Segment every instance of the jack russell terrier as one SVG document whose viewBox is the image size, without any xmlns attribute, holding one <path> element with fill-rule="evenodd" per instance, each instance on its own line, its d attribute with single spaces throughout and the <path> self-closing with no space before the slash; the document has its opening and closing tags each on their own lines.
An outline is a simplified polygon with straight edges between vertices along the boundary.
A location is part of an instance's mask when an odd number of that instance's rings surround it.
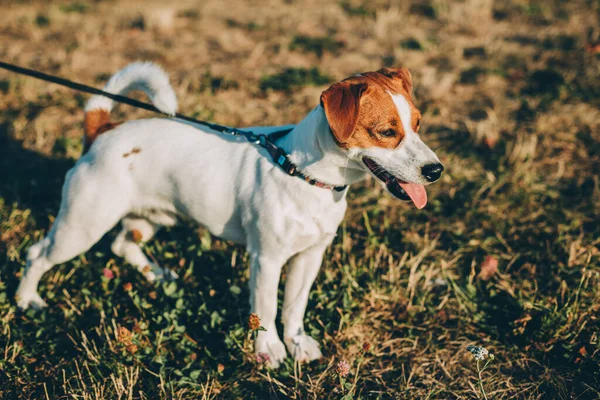
<svg viewBox="0 0 600 400">
<path fill-rule="evenodd" d="M 321 357 L 319 344 L 304 332 L 303 320 L 310 290 L 320 268 L 325 250 L 331 243 L 344 216 L 347 206 L 345 186 L 360 181 L 370 174 L 382 181 L 392 195 L 402 200 L 411 200 L 419 210 L 427 204 L 425 186 L 439 179 L 444 169 L 437 156 L 419 137 L 421 114 L 413 103 L 411 74 L 404 68 L 385 68 L 378 71 L 359 74 L 334 84 L 321 94 L 320 103 L 298 125 L 247 128 L 255 133 L 267 135 L 285 128 L 293 128 L 289 134 L 277 140 L 277 146 L 286 151 L 294 164 L 313 184 L 287 174 L 273 162 L 266 150 L 202 126 L 175 119 L 144 119 L 118 124 L 110 122 L 109 115 L 114 103 L 106 97 L 93 96 L 85 107 L 84 154 L 66 176 L 59 213 L 47 236 L 29 249 L 26 266 L 16 294 L 17 302 L 22 309 L 47 306 L 37 291 L 40 278 L 55 265 L 66 262 L 86 251 L 120 221 L 123 228 L 112 244 L 112 251 L 126 260 L 152 281 L 177 278 L 176 274 L 151 262 L 138 244 L 147 241 L 163 226 L 172 226 L 181 218 L 192 219 L 216 236 L 246 246 L 251 258 L 250 299 L 251 311 L 259 316 L 265 329 L 258 334 L 255 345 L 256 352 L 265 356 L 272 367 L 276 367 L 286 358 L 286 348 L 297 361 L 309 361 Z M 117 94 L 125 94 L 133 90 L 143 90 L 160 111 L 173 115 L 178 107 L 176 97 L 165 71 L 152 63 L 134 63 L 112 76 L 103 90 Z M 282 314 L 284 341 L 280 339 L 276 327 L 278 283 L 285 263 L 289 264 Z"/>
</svg>

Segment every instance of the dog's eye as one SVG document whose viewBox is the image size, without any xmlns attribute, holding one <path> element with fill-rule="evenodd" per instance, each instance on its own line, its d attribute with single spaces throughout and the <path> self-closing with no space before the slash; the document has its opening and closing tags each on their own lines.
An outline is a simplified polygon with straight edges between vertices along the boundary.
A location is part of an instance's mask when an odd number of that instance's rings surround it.
<svg viewBox="0 0 600 400">
<path fill-rule="evenodd" d="M 396 131 L 393 129 L 388 129 L 381 132 L 380 133 L 381 136 L 388 137 L 394 137 L 396 135 Z"/>
</svg>

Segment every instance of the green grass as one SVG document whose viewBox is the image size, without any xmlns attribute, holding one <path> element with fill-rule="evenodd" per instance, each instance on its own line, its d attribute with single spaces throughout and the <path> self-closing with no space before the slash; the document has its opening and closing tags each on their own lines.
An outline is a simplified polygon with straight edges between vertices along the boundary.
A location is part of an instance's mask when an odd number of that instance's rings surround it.
<svg viewBox="0 0 600 400">
<path fill-rule="evenodd" d="M 319 37 L 312 37 L 300 35 L 294 37 L 289 46 L 290 50 L 300 50 L 306 53 L 312 52 L 320 58 L 325 52 L 329 52 L 335 55 L 343 48 L 344 44 L 342 41 L 335 40 L 329 36 Z"/>
<path fill-rule="evenodd" d="M 400 42 L 400 47 L 410 50 L 422 51 L 423 50 L 423 46 L 420 41 L 414 38 L 409 38 L 405 39 Z"/>
<path fill-rule="evenodd" d="M 213 76 L 209 71 L 201 77 L 198 90 L 202 92 L 204 91 L 208 91 L 214 95 L 217 91 L 239 88 L 239 84 L 234 80 L 228 79 L 222 76 Z"/>
<path fill-rule="evenodd" d="M 37 14 L 35 18 L 35 24 L 40 27 L 44 27 L 49 26 L 51 21 L 50 20 L 48 16 L 40 13 L 41 14 Z"/>
<path fill-rule="evenodd" d="M 84 14 L 88 12 L 90 8 L 90 6 L 84 2 L 74 2 L 60 6 L 60 10 L 65 13 L 73 13 Z"/>
<path fill-rule="evenodd" d="M 350 2 L 323 10 L 321 3 L 291 2 L 265 6 L 234 0 L 225 8 L 217 0 L 209 0 L 196 12 L 189 4 L 176 9 L 173 31 L 157 29 L 155 12 L 170 5 L 149 0 L 144 2 L 98 1 L 84 14 L 60 11 L 67 3 L 20 2 L 2 10 L 0 28 L 9 46 L 0 47 L 0 59 L 101 86 L 115 69 L 149 54 L 169 72 L 184 113 L 235 126 L 296 122 L 318 103 L 319 94 L 331 82 L 379 66 L 382 55 L 409 67 L 414 77 L 416 104 L 424 115 L 421 135 L 447 166 L 442 180 L 428 188 L 429 203 L 423 211 L 393 199 L 374 180 L 351 186 L 348 212 L 310 295 L 305 329 L 322 344 L 323 360 L 299 366 L 290 359 L 277 371 L 267 370 L 252 354 L 252 333 L 248 329 L 248 260 L 243 248 L 210 236 L 205 230 L 187 224 L 161 232 L 143 250 L 181 276 L 176 282 L 154 287 L 109 250 L 114 230 L 86 253 L 53 269 L 43 277 L 39 290 L 50 307 L 40 312 L 19 312 L 13 299 L 29 246 L 47 233 L 57 213 L 65 174 L 79 156 L 84 95 L 0 72 L 0 368 L 0 399 L 153 399 L 157 398 L 254 399 L 469 399 L 482 398 L 476 364 L 467 346 L 483 346 L 496 356 L 481 375 L 481 383 L 489 399 L 592 399 L 600 397 L 600 183 L 600 138 L 598 56 L 585 51 L 589 38 L 577 34 L 594 27 L 598 5 L 583 1 L 548 3 L 495 2 L 486 13 L 465 16 L 464 2 L 417 1 L 395 8 L 384 2 Z M 121 106 L 112 113 L 115 121 L 146 117 L 150 114 Z M 346 360 L 350 369 L 342 384 L 335 365 Z M 326 33 L 331 31 L 345 46 L 333 49 Z M 419 50 L 410 38 L 427 38 Z M 36 15 L 48 16 L 49 25 L 36 20 Z M 292 52 L 284 47 L 297 42 Z"/>
<path fill-rule="evenodd" d="M 270 89 L 278 91 L 289 91 L 295 88 L 299 87 L 315 85 L 324 85 L 332 82 L 332 78 L 319 72 L 318 68 L 312 68 L 308 69 L 302 68 L 287 68 L 279 73 L 263 77 L 260 82 L 260 90 L 265 91 Z"/>
<path fill-rule="evenodd" d="M 348 1 L 345 0 L 338 3 L 342 9 L 347 15 L 355 17 L 366 17 L 375 18 L 375 10 L 369 7 L 365 1 L 365 3 Z"/>
</svg>

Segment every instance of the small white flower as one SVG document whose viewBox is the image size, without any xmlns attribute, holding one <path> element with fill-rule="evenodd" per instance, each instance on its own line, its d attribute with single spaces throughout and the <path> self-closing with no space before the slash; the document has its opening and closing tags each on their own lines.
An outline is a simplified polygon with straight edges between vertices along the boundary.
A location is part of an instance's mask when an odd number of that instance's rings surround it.
<svg viewBox="0 0 600 400">
<path fill-rule="evenodd" d="M 479 346 L 469 346 L 468 345 L 467 350 L 473 354 L 474 358 L 478 361 L 482 361 L 487 357 L 493 358 L 493 355 L 489 353 L 489 352 L 486 348 Z"/>
</svg>

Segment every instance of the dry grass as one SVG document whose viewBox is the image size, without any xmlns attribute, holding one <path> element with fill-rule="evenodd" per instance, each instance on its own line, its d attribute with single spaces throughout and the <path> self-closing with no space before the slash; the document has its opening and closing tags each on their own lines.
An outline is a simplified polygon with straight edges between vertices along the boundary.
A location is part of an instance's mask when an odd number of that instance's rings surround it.
<svg viewBox="0 0 600 400">
<path fill-rule="evenodd" d="M 350 362 L 349 389 L 355 398 L 480 398 L 474 362 L 466 346 L 485 345 L 497 357 L 482 377 L 489 398 L 597 399 L 600 395 L 600 349 L 598 331 L 600 312 L 600 111 L 598 55 L 586 50 L 599 39 L 597 1 L 453 0 L 411 1 L 184 1 L 104 1 L 88 2 L 4 1 L 0 18 L 0 59 L 100 86 L 110 74 L 133 60 L 153 60 L 170 72 L 184 113 L 231 125 L 278 124 L 299 121 L 316 103 L 325 81 L 394 64 L 411 68 L 424 121 L 423 134 L 448 168 L 443 180 L 430 189 L 430 205 L 421 212 L 389 197 L 373 180 L 351 189 L 350 210 L 311 295 L 306 329 L 324 344 L 323 362 L 299 366 L 290 361 L 277 372 L 263 369 L 248 358 L 246 260 L 243 250 L 187 227 L 168 230 L 146 247 L 158 260 L 176 269 L 182 279 L 176 284 L 156 288 L 144 282 L 133 269 L 111 255 L 107 238 L 78 259 L 51 270 L 40 287 L 51 307 L 40 314 L 16 312 L 13 297 L 27 247 L 46 232 L 57 210 L 63 176 L 79 154 L 84 95 L 0 71 L 0 350 L 0 398 L 245 398 L 341 398 L 343 394 L 334 372 L 338 360 Z M 117 118 L 139 118 L 149 114 L 120 106 Z M 373 346 L 356 373 L 363 341 Z M 497 272 L 484 261 L 489 255 L 499 262 Z M 115 279 L 102 276 L 103 267 L 113 270 Z"/>
</svg>

